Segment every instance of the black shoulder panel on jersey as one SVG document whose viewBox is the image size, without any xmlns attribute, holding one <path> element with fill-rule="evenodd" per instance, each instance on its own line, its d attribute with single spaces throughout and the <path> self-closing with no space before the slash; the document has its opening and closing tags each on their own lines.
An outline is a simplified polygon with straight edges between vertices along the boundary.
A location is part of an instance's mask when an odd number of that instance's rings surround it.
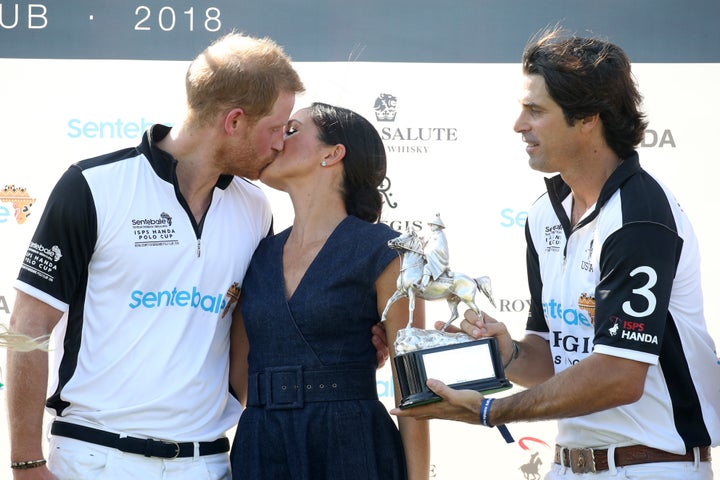
<svg viewBox="0 0 720 480">
<path fill-rule="evenodd" d="M 636 222 L 648 222 L 660 224 L 677 233 L 677 227 L 667 195 L 659 183 L 645 171 L 641 170 L 630 178 L 621 188 L 620 193 L 622 202 L 622 221 L 624 225 Z"/>
<path fill-rule="evenodd" d="M 57 278 L 46 278 L 35 275 L 30 270 L 23 268 L 19 274 L 18 279 L 43 291 L 64 303 L 70 304 L 73 296 L 87 272 L 87 265 L 94 249 L 97 237 L 97 219 L 93 197 L 78 165 L 72 165 L 62 176 L 52 190 L 42 214 L 32 241 L 48 248 L 55 246 L 59 249 Z"/>
</svg>

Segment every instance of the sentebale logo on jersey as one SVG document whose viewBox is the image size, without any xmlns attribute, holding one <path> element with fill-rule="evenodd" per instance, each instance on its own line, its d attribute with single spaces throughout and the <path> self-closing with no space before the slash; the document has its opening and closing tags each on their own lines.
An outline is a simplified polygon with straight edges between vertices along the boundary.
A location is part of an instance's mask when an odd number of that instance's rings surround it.
<svg viewBox="0 0 720 480">
<path fill-rule="evenodd" d="M 194 285 L 191 290 L 180 290 L 176 287 L 171 290 L 147 291 L 136 290 L 130 293 L 131 301 L 128 306 L 133 309 L 141 307 L 150 309 L 166 307 L 197 308 L 210 313 L 220 313 L 224 308 L 226 303 L 223 292 L 213 295 L 202 294 Z"/>
</svg>

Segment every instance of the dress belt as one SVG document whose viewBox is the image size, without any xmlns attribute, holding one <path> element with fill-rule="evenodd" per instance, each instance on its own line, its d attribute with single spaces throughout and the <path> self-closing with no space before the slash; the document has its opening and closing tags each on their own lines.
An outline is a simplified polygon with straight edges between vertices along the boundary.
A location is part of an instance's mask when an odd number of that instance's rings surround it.
<svg viewBox="0 0 720 480">
<path fill-rule="evenodd" d="M 608 460 L 608 449 L 576 448 L 569 448 L 556 445 L 554 462 L 571 468 L 573 473 L 588 473 L 604 471 L 609 469 Z M 641 445 L 633 445 L 624 447 L 616 447 L 614 456 L 617 467 L 648 463 L 671 462 L 691 462 L 695 460 L 694 454 L 692 450 L 684 455 L 676 454 Z M 705 462 L 711 460 L 711 447 L 700 447 L 700 461 Z"/>
<path fill-rule="evenodd" d="M 118 434 L 71 423 L 54 421 L 51 427 L 51 434 L 66 437 L 112 448 L 128 453 L 143 455 L 147 457 L 156 457 L 169 459 L 176 458 L 193 457 L 195 453 L 195 442 L 176 442 L 172 441 L 131 437 L 122 437 Z M 211 442 L 199 442 L 199 456 L 211 455 L 228 452 L 230 448 L 229 438 L 223 437 Z"/>
<path fill-rule="evenodd" d="M 303 408 L 305 402 L 325 402 L 355 400 L 378 400 L 375 368 L 365 367 L 325 368 L 304 370 L 303 366 L 284 366 L 267 368 L 260 372 L 251 373 L 249 377 L 247 406 L 252 407 L 263 407 L 269 409 L 292 409 Z"/>
</svg>

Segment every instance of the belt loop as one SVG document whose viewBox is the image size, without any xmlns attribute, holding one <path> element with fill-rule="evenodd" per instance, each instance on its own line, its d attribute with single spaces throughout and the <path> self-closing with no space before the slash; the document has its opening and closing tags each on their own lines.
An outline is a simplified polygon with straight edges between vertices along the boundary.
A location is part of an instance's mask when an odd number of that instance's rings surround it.
<svg viewBox="0 0 720 480">
<path fill-rule="evenodd" d="M 199 459 L 200 455 L 200 446 L 199 442 L 193 442 L 193 460 L 196 461 Z"/>
<path fill-rule="evenodd" d="M 146 457 L 153 457 L 152 453 L 153 449 L 152 448 L 153 440 L 149 438 L 146 438 L 144 444 L 144 451 L 143 455 Z"/>
<path fill-rule="evenodd" d="M 608 447 L 606 454 L 607 454 L 607 461 L 609 473 L 614 476 L 617 475 L 617 469 L 616 465 L 615 456 L 616 445 L 613 444 Z"/>
<path fill-rule="evenodd" d="M 698 471 L 700 466 L 700 447 L 694 447 L 693 450 L 694 461 L 693 462 L 693 471 Z"/>
<path fill-rule="evenodd" d="M 560 454 L 561 474 L 565 475 L 569 466 L 569 465 L 565 464 L 565 451 L 568 450 L 566 447 L 561 446 L 560 449 Z M 567 457 L 569 461 L 569 450 Z"/>
</svg>

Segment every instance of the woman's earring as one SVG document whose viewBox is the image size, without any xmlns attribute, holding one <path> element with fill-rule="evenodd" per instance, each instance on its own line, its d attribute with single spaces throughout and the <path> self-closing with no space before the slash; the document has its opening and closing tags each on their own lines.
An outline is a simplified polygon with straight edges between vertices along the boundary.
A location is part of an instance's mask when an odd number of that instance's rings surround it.
<svg viewBox="0 0 720 480">
<path fill-rule="evenodd" d="M 327 163 L 324 159 L 321 163 L 322 168 L 323 167 L 326 167 L 327 165 Z"/>
</svg>

